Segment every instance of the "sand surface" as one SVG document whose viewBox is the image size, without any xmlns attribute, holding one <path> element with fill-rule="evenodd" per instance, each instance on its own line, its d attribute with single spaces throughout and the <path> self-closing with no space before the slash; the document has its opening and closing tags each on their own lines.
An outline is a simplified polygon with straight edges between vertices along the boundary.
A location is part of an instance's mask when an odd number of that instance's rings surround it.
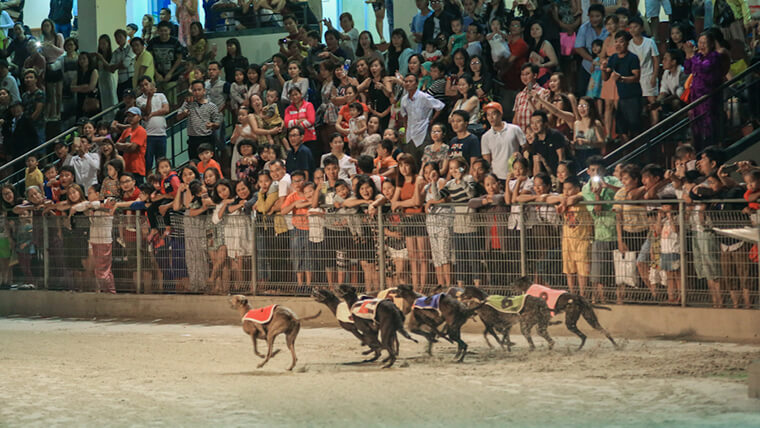
<svg viewBox="0 0 760 428">
<path fill-rule="evenodd" d="M 323 426 L 327 427 L 486 426 L 760 426 L 760 401 L 747 398 L 746 368 L 752 360 L 760 358 L 760 346 L 714 343 L 621 339 L 621 350 L 614 350 L 608 342 L 593 337 L 582 352 L 573 351 L 578 339 L 559 336 L 557 348 L 550 351 L 539 337 L 537 351 L 529 353 L 521 336 L 511 335 L 518 346 L 510 353 L 489 350 L 480 335 L 464 335 L 474 353 L 461 364 L 453 363 L 454 345 L 436 344 L 433 357 L 424 356 L 424 346 L 401 339 L 401 357 L 393 369 L 382 370 L 378 364 L 348 365 L 344 363 L 361 360 L 359 342 L 346 332 L 336 328 L 302 329 L 297 342 L 299 361 L 293 373 L 283 371 L 291 360 L 281 336 L 275 344 L 282 352 L 261 370 L 254 367 L 260 360 L 253 355 L 250 342 L 240 327 L 107 321 L 0 318 L 0 426 L 78 427 L 129 426 Z"/>
</svg>

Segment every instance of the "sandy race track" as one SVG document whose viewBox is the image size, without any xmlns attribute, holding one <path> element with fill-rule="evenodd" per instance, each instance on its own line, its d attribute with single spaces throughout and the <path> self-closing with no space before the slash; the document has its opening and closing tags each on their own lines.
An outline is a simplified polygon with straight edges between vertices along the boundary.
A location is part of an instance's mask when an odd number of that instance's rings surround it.
<svg viewBox="0 0 760 428">
<path fill-rule="evenodd" d="M 452 363 L 453 345 L 437 344 L 432 358 L 423 356 L 424 347 L 401 339 L 401 357 L 394 368 L 382 371 L 377 364 L 349 365 L 342 364 L 360 359 L 358 342 L 341 329 L 302 329 L 297 345 L 299 361 L 293 374 L 284 371 L 290 360 L 282 337 L 275 343 L 283 351 L 261 370 L 254 369 L 258 361 L 240 327 L 173 324 L 6 318 L 0 320 L 0 426 L 221 426 L 388 426 L 733 426 L 760 426 L 760 400 L 747 399 L 746 368 L 752 360 L 760 358 L 760 346 L 669 341 L 625 341 L 618 352 L 608 343 L 593 338 L 580 353 L 568 350 L 577 344 L 576 338 L 560 337 L 555 351 L 548 351 L 540 338 L 538 351 L 528 354 L 522 336 L 512 334 L 518 345 L 511 354 L 488 350 L 480 335 L 464 335 L 477 355 L 469 355 L 463 364 Z"/>
</svg>

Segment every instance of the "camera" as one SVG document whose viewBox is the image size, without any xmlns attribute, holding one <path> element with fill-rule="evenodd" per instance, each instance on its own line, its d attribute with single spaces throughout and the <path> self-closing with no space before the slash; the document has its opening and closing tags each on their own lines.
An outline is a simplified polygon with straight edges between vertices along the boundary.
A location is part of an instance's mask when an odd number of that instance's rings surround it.
<svg viewBox="0 0 760 428">
<path fill-rule="evenodd" d="M 596 184 L 600 183 L 602 181 L 601 177 L 594 175 L 591 179 L 592 182 Z"/>
<path fill-rule="evenodd" d="M 279 40 L 279 43 L 283 44 L 287 44 L 288 43 L 288 39 L 286 38 L 284 38 Z"/>
<path fill-rule="evenodd" d="M 732 163 L 728 163 L 723 166 L 723 171 L 726 173 L 730 174 L 736 172 L 738 169 L 738 164 L 735 162 L 730 162 Z"/>
</svg>

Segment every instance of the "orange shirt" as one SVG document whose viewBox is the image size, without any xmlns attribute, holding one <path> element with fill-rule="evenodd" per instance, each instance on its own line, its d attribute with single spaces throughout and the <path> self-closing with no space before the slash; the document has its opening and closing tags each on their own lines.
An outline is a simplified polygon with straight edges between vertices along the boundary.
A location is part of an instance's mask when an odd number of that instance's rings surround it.
<svg viewBox="0 0 760 428">
<path fill-rule="evenodd" d="M 202 161 L 197 164 L 197 168 L 199 173 L 203 174 L 207 169 L 212 167 L 216 168 L 220 175 L 220 178 L 224 178 L 223 175 L 221 168 L 218 162 L 217 163 L 214 159 L 210 159 L 206 164 Z"/>
<path fill-rule="evenodd" d="M 298 229 L 303 230 L 309 230 L 308 218 L 307 216 L 308 212 L 308 208 L 293 208 L 292 213 L 293 214 L 292 221 L 293 226 Z M 306 201 L 305 196 L 299 195 L 298 192 L 291 192 L 285 199 L 282 206 L 288 206 L 301 201 Z"/>
<path fill-rule="evenodd" d="M 381 174 L 387 171 L 391 168 L 397 166 L 397 162 L 392 156 L 388 156 L 382 159 L 378 156 L 374 161 L 374 166 L 378 169 L 378 173 Z"/>
<path fill-rule="evenodd" d="M 124 130 L 118 141 L 121 142 L 126 142 L 127 137 L 130 137 L 131 143 L 137 144 L 137 150 L 123 153 L 124 165 L 124 171 L 143 177 L 146 175 L 145 156 L 147 144 L 147 134 L 145 129 L 141 126 L 137 126 L 137 128 L 133 129 L 131 127 Z"/>
</svg>

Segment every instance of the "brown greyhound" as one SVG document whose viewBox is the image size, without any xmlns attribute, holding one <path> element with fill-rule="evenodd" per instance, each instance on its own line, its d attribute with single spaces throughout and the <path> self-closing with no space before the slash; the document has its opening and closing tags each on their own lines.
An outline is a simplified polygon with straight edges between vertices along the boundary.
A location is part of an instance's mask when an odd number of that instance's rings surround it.
<svg viewBox="0 0 760 428">
<path fill-rule="evenodd" d="M 237 310 L 243 320 L 243 329 L 245 333 L 251 336 L 253 343 L 253 349 L 255 354 L 261 358 L 266 358 L 256 367 L 261 369 L 278 351 L 273 351 L 273 343 L 276 337 L 283 332 L 286 336 L 286 344 L 292 355 L 292 362 L 287 371 L 292 370 L 297 361 L 295 350 L 295 340 L 300 330 L 301 322 L 317 318 L 321 314 L 321 310 L 314 315 L 299 319 L 295 313 L 290 309 L 283 306 L 275 305 L 272 310 L 272 314 L 267 322 L 260 323 L 245 318 L 248 313 L 252 309 L 247 298 L 243 295 L 233 295 L 229 301 L 232 308 Z M 257 341 L 260 337 L 266 340 L 268 348 L 266 356 L 259 353 L 257 349 Z"/>
</svg>

